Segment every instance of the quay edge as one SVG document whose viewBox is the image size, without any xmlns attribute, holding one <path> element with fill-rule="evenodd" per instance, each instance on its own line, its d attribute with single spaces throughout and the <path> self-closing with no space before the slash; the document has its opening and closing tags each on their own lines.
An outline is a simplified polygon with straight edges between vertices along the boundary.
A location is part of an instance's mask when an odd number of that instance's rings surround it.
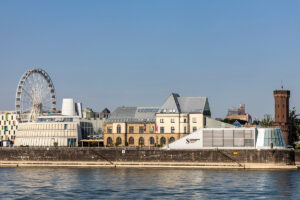
<svg viewBox="0 0 300 200">
<path fill-rule="evenodd" d="M 164 150 L 157 148 L 80 148 L 57 148 L 35 147 L 33 148 L 24 147 L 20 148 L 0 148 L 0 167 L 29 167 L 40 166 L 67 167 L 114 167 L 118 168 L 123 167 L 142 167 L 146 168 L 150 167 L 169 168 L 202 168 L 211 169 L 215 168 L 234 169 L 297 169 L 297 165 L 300 164 L 300 151 L 279 149 L 273 150 L 241 149 L 228 149 L 224 150 L 212 149 L 190 150 Z"/>
</svg>

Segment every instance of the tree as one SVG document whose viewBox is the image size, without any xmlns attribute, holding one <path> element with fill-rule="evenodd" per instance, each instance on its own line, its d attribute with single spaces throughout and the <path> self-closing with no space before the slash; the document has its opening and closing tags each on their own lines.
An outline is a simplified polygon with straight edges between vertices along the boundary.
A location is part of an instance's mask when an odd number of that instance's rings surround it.
<svg viewBox="0 0 300 200">
<path fill-rule="evenodd" d="M 272 126 L 272 125 L 274 122 L 270 114 L 266 114 L 265 113 L 264 118 L 260 123 L 261 126 L 263 127 L 267 127 Z"/>
<path fill-rule="evenodd" d="M 300 119 L 298 118 L 300 115 L 298 114 L 296 114 L 296 110 L 294 106 L 290 111 L 289 116 L 289 120 L 291 125 L 291 129 L 292 137 L 291 136 L 292 141 L 297 141 L 300 135 Z"/>
<path fill-rule="evenodd" d="M 224 118 L 226 119 L 222 120 L 222 122 L 230 124 L 232 124 L 238 119 L 232 119 Z"/>
<path fill-rule="evenodd" d="M 252 124 L 256 125 L 260 125 L 260 123 L 259 119 L 255 119 L 257 118 L 254 119 Z"/>
</svg>

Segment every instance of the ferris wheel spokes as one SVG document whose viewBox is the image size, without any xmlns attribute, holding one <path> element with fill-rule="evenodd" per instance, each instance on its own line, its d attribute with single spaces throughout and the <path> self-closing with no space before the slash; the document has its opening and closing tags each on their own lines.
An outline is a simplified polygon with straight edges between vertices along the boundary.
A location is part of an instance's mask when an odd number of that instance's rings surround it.
<svg viewBox="0 0 300 200">
<path fill-rule="evenodd" d="M 50 77 L 44 70 L 40 69 L 31 69 L 24 74 L 21 78 L 17 88 L 16 97 L 16 111 L 20 114 L 28 114 L 28 121 L 35 121 L 39 115 L 41 115 L 45 112 L 54 112 L 56 109 L 56 99 L 55 90 L 54 86 Z M 21 120 L 21 118 L 18 119 Z"/>
</svg>

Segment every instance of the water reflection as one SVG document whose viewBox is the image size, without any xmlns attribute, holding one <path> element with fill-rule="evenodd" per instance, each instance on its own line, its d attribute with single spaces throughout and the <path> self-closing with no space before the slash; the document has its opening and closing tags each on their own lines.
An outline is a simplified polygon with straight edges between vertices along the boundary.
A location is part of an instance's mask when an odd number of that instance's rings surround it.
<svg viewBox="0 0 300 200">
<path fill-rule="evenodd" d="M 85 168 L 81 169 L 75 168 L 0 168 L 1 181 L 0 186 L 0 190 L 1 198 L 12 199 L 16 199 L 20 198 L 27 199 L 39 199 L 43 198 L 60 199 L 72 199 L 80 197 L 91 199 L 146 199 L 158 198 L 187 199 L 218 199 L 222 198 L 239 199 L 297 199 L 299 195 L 300 183 L 299 171 L 272 171 L 230 170 L 204 170 L 160 169 L 103 169 Z"/>
</svg>

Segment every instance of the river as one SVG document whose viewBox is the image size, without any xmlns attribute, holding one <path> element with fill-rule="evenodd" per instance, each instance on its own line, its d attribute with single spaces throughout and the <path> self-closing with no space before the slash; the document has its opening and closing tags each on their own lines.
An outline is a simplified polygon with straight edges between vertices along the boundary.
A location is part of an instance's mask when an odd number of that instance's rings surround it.
<svg viewBox="0 0 300 200">
<path fill-rule="evenodd" d="M 107 169 L 95 168 L 0 168 L 0 199 L 73 199 L 77 198 L 88 199 L 221 199 L 225 198 L 230 199 L 299 199 L 300 195 L 300 171 L 296 170 L 219 170 L 185 169 L 151 169 L 131 168 L 117 169 L 111 168 Z"/>
</svg>

